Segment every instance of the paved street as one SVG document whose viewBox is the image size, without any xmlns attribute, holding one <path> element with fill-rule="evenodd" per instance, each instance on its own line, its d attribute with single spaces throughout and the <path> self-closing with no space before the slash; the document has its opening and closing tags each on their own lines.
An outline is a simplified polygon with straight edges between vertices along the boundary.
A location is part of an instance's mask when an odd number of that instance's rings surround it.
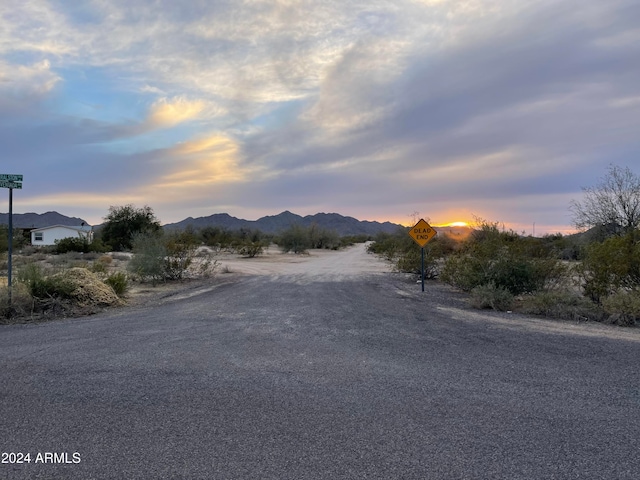
<svg viewBox="0 0 640 480">
<path fill-rule="evenodd" d="M 640 332 L 597 325 L 555 322 L 468 309 L 460 295 L 445 287 L 428 283 L 426 292 L 404 275 L 385 271 L 381 262 L 359 247 L 307 259 L 307 264 L 277 274 L 262 271 L 249 275 L 218 276 L 210 288 L 167 299 L 152 306 L 115 310 L 94 316 L 33 325 L 0 326 L 0 451 L 30 454 L 31 463 L 0 463 L 0 478 L 154 479 L 158 478 L 223 479 L 640 479 Z M 45 462 L 45 452 L 57 454 Z"/>
</svg>

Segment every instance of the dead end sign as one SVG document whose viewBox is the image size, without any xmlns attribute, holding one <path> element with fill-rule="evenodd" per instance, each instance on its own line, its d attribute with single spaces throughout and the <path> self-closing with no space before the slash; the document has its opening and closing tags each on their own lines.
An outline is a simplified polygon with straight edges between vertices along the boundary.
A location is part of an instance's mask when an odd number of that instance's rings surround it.
<svg viewBox="0 0 640 480">
<path fill-rule="evenodd" d="M 422 248 L 437 234 L 436 230 L 431 227 L 425 220 L 421 219 L 410 229 L 409 234 L 418 245 Z"/>
</svg>

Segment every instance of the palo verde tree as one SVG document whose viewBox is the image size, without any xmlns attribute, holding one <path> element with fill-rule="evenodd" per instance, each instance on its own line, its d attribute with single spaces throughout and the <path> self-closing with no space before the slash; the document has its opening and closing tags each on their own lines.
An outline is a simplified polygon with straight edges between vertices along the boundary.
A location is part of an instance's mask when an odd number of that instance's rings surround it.
<svg viewBox="0 0 640 480">
<path fill-rule="evenodd" d="M 608 234 L 627 235 L 635 236 L 637 230 L 640 225 L 640 176 L 636 175 L 627 167 L 623 168 L 619 166 L 610 165 L 607 173 L 595 187 L 583 187 L 584 197 L 582 201 L 572 201 L 571 208 L 573 215 L 573 223 L 579 229 L 594 227 L 604 228 Z"/>
<path fill-rule="evenodd" d="M 111 206 L 105 219 L 105 223 L 101 230 L 101 236 L 103 243 L 107 245 L 116 251 L 126 250 L 130 250 L 132 246 L 133 237 L 138 234 L 151 234 L 160 231 L 160 223 L 150 206 L 138 208 L 130 204 L 123 206 Z"/>
</svg>

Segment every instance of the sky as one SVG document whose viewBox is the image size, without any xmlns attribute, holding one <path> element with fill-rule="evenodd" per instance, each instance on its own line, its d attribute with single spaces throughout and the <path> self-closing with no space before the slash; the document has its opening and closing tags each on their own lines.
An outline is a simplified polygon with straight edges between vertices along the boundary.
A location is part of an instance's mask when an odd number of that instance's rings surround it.
<svg viewBox="0 0 640 480">
<path fill-rule="evenodd" d="M 640 2 L 634 0 L 99 0 L 1 0 L 0 5 L 0 173 L 24 174 L 23 190 L 13 190 L 14 213 L 57 211 L 98 225 L 112 205 L 150 206 L 163 224 L 221 212 L 250 220 L 288 210 L 301 215 L 336 212 L 363 220 L 391 221 L 408 225 L 421 216 L 435 225 L 478 219 L 501 223 L 517 231 L 537 234 L 572 231 L 571 201 L 582 199 L 582 188 L 597 184 L 612 163 L 640 173 Z M 8 189 L 0 189 L 0 211 L 8 212 Z"/>
</svg>

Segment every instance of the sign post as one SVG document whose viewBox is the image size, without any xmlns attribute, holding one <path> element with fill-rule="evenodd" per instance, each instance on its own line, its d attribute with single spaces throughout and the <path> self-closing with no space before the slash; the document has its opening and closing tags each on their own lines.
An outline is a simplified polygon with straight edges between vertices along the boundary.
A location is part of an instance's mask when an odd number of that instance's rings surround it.
<svg viewBox="0 0 640 480">
<path fill-rule="evenodd" d="M 424 246 L 438 233 L 423 219 L 421 219 L 410 229 L 409 234 L 414 241 L 421 247 L 421 274 L 422 292 L 424 292 Z"/>
<path fill-rule="evenodd" d="M 8 303 L 10 308 L 12 304 L 12 264 L 13 230 L 12 208 L 13 200 L 13 189 L 21 189 L 22 187 L 23 175 L 7 174 L 0 174 L 0 187 L 9 189 L 9 205 L 8 234 L 8 274 L 7 278 L 8 284 Z"/>
</svg>

